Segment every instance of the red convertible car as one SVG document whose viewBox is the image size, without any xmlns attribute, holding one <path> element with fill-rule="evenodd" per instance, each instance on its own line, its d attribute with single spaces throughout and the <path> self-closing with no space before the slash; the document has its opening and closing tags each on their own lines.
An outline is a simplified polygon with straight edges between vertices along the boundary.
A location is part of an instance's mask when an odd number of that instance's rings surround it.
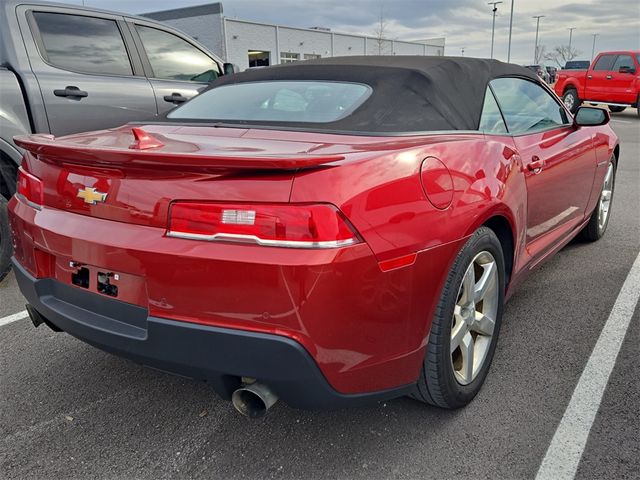
<svg viewBox="0 0 640 480">
<path fill-rule="evenodd" d="M 579 233 L 592 242 L 604 234 L 609 219 L 619 147 L 606 111 L 589 107 L 578 108 L 575 117 L 535 74 L 519 66 L 478 59 L 393 56 L 333 58 L 249 71 L 220 79 L 198 97 L 172 111 L 163 121 L 57 138 L 40 134 L 15 139 L 26 150 L 16 195 L 9 204 L 10 221 L 15 243 L 14 269 L 34 325 L 45 324 L 105 350 L 163 370 L 205 380 L 247 416 L 260 416 L 279 398 L 297 408 L 334 408 L 407 395 L 440 407 L 459 408 L 472 400 L 485 380 L 496 346 L 505 301 L 532 269 L 555 253 Z"/>
</svg>

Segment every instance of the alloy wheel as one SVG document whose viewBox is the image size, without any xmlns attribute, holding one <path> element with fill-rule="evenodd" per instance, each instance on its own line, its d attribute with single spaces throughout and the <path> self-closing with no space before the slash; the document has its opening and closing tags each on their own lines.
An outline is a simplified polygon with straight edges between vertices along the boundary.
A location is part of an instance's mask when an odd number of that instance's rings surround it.
<svg viewBox="0 0 640 480">
<path fill-rule="evenodd" d="M 468 385 L 474 380 L 482 368 L 484 364 L 491 346 L 499 304 L 499 288 L 498 267 L 495 259 L 492 254 L 487 251 L 482 251 L 475 256 L 465 272 L 458 294 L 452 321 L 450 345 L 451 361 L 456 381 L 462 385 Z"/>
<path fill-rule="evenodd" d="M 567 93 L 564 98 L 564 103 L 567 108 L 572 112 L 576 101 L 573 94 L 571 93 Z"/>
<path fill-rule="evenodd" d="M 612 162 L 610 162 L 607 169 L 598 206 L 598 227 L 601 232 L 605 229 L 608 220 L 613 193 L 614 180 L 614 167 Z"/>
</svg>

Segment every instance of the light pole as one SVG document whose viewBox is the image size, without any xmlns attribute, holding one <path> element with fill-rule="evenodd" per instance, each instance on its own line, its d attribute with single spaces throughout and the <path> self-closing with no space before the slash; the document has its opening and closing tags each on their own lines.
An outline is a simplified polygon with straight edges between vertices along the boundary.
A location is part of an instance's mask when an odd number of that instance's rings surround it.
<svg viewBox="0 0 640 480">
<path fill-rule="evenodd" d="M 596 37 L 600 35 L 598 33 L 594 33 L 593 35 L 592 33 L 593 38 L 593 42 L 591 60 L 593 61 L 595 54 Z"/>
<path fill-rule="evenodd" d="M 464 57 L 465 48 L 467 47 L 462 47 L 461 50 L 461 56 Z"/>
<path fill-rule="evenodd" d="M 489 5 L 493 5 L 493 21 L 492 28 L 491 49 L 491 59 L 493 59 L 494 49 L 495 27 L 496 16 L 497 10 L 497 5 L 503 3 L 502 1 L 496 1 L 492 2 L 488 2 Z"/>
<path fill-rule="evenodd" d="M 571 27 L 567 29 L 570 31 L 569 43 L 569 47 L 568 49 L 569 51 L 569 55 L 571 51 L 572 39 L 572 32 L 577 28 L 575 27 Z"/>
<path fill-rule="evenodd" d="M 509 29 L 508 50 L 508 56 L 507 60 L 508 64 L 510 62 L 511 48 L 512 30 L 513 22 L 514 2 L 514 0 L 511 0 L 511 7 L 510 20 Z"/>
<path fill-rule="evenodd" d="M 538 46 L 538 42 L 539 28 L 540 18 L 544 18 L 546 16 L 542 15 L 537 15 L 539 16 L 535 16 L 531 17 L 537 19 L 536 34 L 535 40 L 534 55 L 534 64 L 537 64 Z"/>
</svg>

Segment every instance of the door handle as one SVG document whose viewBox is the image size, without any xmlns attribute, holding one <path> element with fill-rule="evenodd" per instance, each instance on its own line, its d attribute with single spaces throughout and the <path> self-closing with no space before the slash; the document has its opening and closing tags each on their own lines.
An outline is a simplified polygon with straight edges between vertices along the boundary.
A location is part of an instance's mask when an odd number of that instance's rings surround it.
<svg viewBox="0 0 640 480">
<path fill-rule="evenodd" d="M 175 92 L 170 95 L 167 95 L 163 97 L 165 102 L 171 103 L 178 104 L 186 102 L 188 99 L 181 95 L 180 93 Z"/>
<path fill-rule="evenodd" d="M 594 77 L 592 75 L 588 75 L 587 77 L 588 79 L 592 79 Z"/>
<path fill-rule="evenodd" d="M 541 159 L 537 156 L 533 156 L 530 163 L 527 164 L 527 169 L 535 174 L 540 173 L 545 166 L 546 162 L 542 159 Z"/>
<path fill-rule="evenodd" d="M 612 79 L 612 75 L 607 75 L 606 78 L 607 79 L 609 80 Z"/>
<path fill-rule="evenodd" d="M 58 97 L 68 97 L 81 99 L 82 98 L 88 97 L 88 92 L 80 90 L 77 86 L 68 86 L 64 89 L 57 89 L 53 91 L 54 95 Z"/>
</svg>

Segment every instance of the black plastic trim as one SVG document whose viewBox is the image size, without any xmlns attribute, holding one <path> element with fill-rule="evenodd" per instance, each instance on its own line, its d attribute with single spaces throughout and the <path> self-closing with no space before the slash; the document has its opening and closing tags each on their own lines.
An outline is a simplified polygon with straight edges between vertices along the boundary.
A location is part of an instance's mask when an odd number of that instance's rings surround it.
<svg viewBox="0 0 640 480">
<path fill-rule="evenodd" d="M 413 391 L 415 385 L 407 385 L 387 390 L 357 394 L 342 394 L 332 388 L 311 356 L 300 343 L 283 336 L 208 326 L 148 316 L 147 309 L 110 298 L 50 279 L 36 279 L 13 258 L 12 262 L 20 290 L 30 304 L 46 322 L 98 348 L 161 370 L 209 382 L 222 398 L 229 399 L 232 393 L 240 384 L 240 377 L 253 377 L 270 386 L 283 401 L 295 408 L 314 409 L 329 409 L 364 405 L 407 395 Z"/>
</svg>

